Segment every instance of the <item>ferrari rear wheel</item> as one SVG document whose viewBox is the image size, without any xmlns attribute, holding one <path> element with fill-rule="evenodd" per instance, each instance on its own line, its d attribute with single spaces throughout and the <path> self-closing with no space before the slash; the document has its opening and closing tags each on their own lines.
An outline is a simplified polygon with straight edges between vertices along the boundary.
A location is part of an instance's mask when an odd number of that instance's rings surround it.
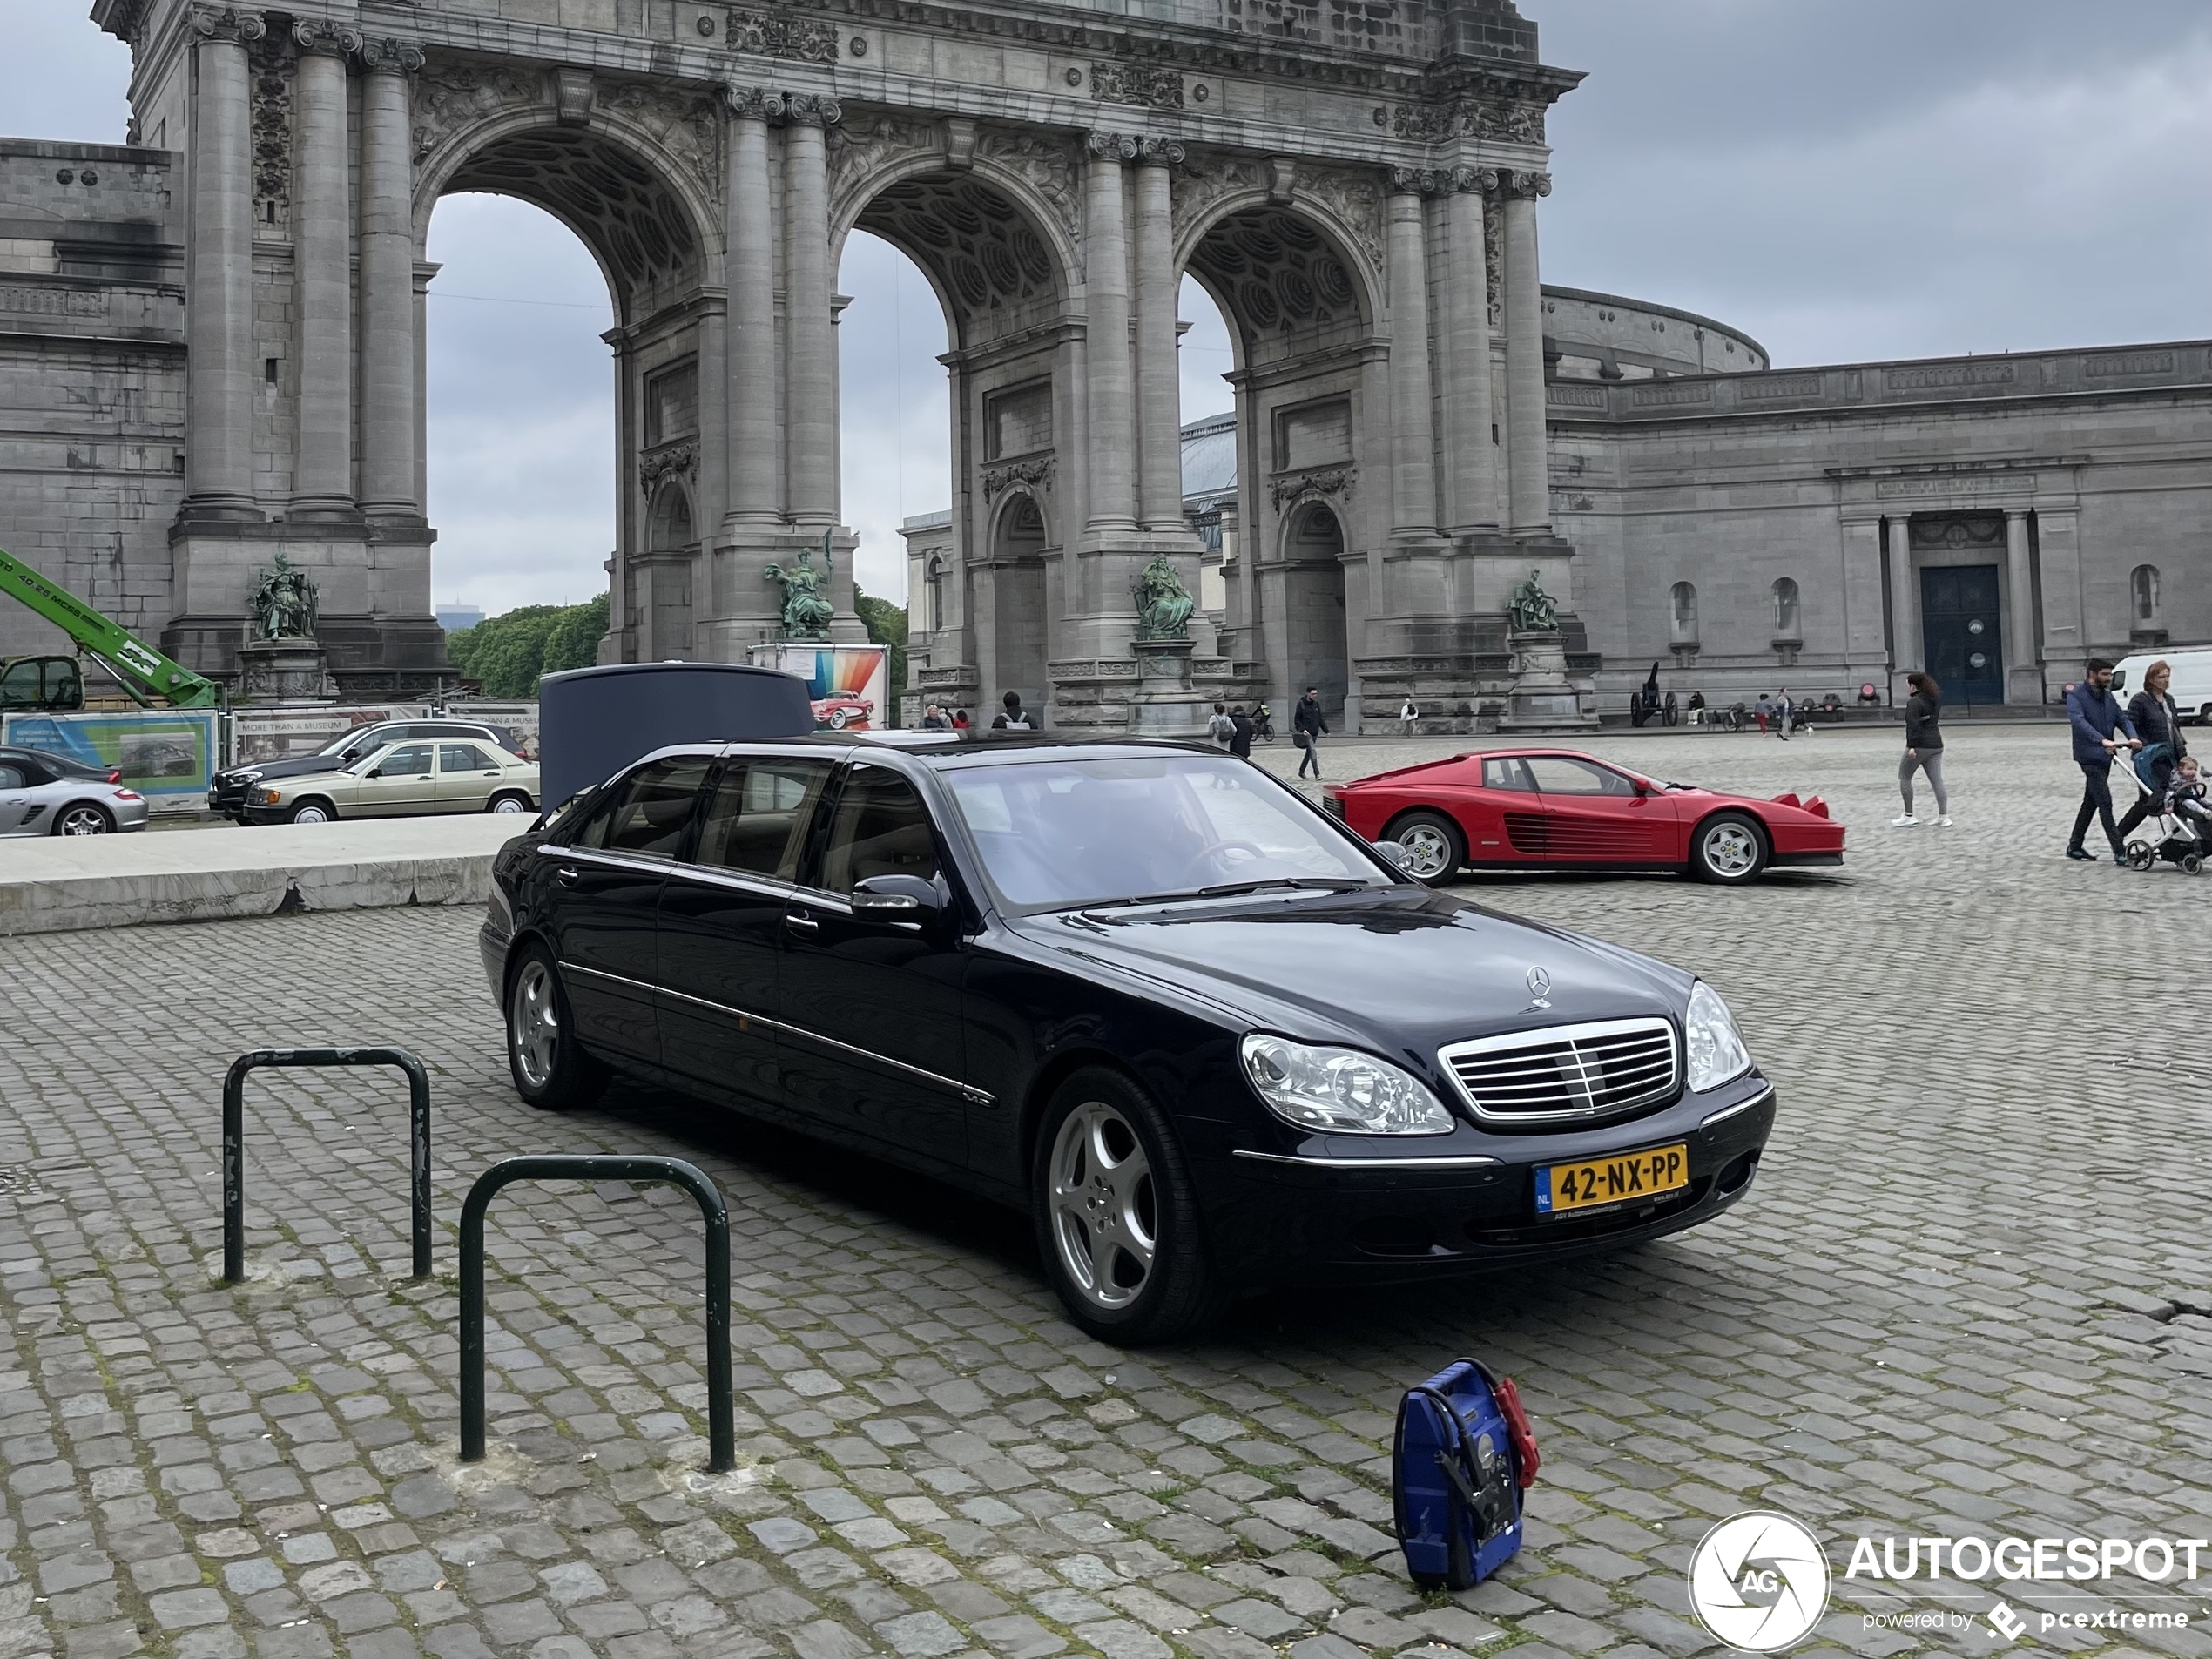
<svg viewBox="0 0 2212 1659">
<path fill-rule="evenodd" d="M 1740 885 L 1756 879 L 1767 865 L 1770 851 L 1764 829 L 1754 819 L 1742 813 L 1723 812 L 1703 821 L 1694 833 L 1689 860 L 1691 873 L 1704 880 L 1721 885 Z"/>
<path fill-rule="evenodd" d="M 1392 825 L 1386 834 L 1404 850 L 1406 873 L 1427 886 L 1439 887 L 1454 880 L 1466 861 L 1465 837 L 1457 824 L 1445 813 L 1425 810 L 1407 813 Z"/>
</svg>

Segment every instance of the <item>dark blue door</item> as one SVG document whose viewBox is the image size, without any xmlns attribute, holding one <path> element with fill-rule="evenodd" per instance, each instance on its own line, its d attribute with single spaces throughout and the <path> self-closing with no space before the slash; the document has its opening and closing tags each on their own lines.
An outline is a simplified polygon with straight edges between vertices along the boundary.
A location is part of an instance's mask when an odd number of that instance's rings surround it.
<svg viewBox="0 0 2212 1659">
<path fill-rule="evenodd" d="M 2004 674 L 2000 628 L 1998 568 L 1993 565 L 1925 568 L 1921 573 L 1925 670 L 1937 679 L 1946 699 L 1970 704 L 2001 704 L 2004 699 Z"/>
</svg>

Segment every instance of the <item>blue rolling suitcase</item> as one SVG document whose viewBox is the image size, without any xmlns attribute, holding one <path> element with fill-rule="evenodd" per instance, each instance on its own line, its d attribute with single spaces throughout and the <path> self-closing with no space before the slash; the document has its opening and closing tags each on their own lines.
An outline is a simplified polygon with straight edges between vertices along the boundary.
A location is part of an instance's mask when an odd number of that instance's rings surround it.
<svg viewBox="0 0 2212 1659">
<path fill-rule="evenodd" d="M 1531 1426 L 1512 1380 L 1496 1377 L 1478 1361 L 1462 1359 L 1407 1392 L 1400 1401 L 1393 1446 L 1393 1498 L 1397 1531 L 1413 1582 L 1422 1588 L 1465 1589 L 1486 1578 L 1519 1551 L 1522 1536 L 1521 1492 L 1534 1480 L 1540 1459 Z"/>
</svg>

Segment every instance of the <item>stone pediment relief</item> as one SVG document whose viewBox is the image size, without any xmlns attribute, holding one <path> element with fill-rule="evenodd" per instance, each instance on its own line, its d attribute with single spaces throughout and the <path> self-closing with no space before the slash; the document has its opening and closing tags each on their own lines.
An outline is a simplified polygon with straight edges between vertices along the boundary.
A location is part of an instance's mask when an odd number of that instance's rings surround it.
<svg viewBox="0 0 2212 1659">
<path fill-rule="evenodd" d="M 1310 469 L 1277 475 L 1270 482 L 1271 502 L 1278 509 L 1291 502 L 1308 498 L 1349 497 L 1357 482 L 1357 468 L 1350 466 Z"/>
<path fill-rule="evenodd" d="M 834 64 L 839 57 L 838 30 L 832 21 L 803 16 L 792 10 L 759 11 L 732 8 L 726 14 L 726 42 L 731 51 L 812 63 Z"/>
<path fill-rule="evenodd" d="M 711 199 L 720 197 L 720 120 L 714 99 L 705 92 L 641 81 L 612 79 L 575 71 L 536 70 L 440 58 L 430 62 L 416 77 L 413 92 L 413 154 L 418 165 L 469 128 L 518 110 L 542 107 L 568 125 L 588 127 L 595 118 L 612 115 L 626 128 L 650 139 L 655 158 L 685 170 Z M 568 78 L 556 90 L 556 76 Z"/>
<path fill-rule="evenodd" d="M 987 468 L 981 475 L 981 482 L 987 504 L 1011 486 L 1024 485 L 1049 491 L 1052 489 L 1055 469 L 1054 458 L 1045 457 L 1005 463 Z"/>
</svg>

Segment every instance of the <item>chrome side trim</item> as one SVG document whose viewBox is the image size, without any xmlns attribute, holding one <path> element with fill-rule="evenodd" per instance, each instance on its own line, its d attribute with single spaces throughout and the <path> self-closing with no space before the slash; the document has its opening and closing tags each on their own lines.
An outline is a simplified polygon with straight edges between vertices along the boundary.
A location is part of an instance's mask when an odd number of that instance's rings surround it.
<svg viewBox="0 0 2212 1659">
<path fill-rule="evenodd" d="M 1711 1114 L 1702 1120 L 1699 1128 L 1703 1130 L 1772 1099 L 1775 1094 L 1775 1088 L 1770 1083 L 1761 1090 L 1745 1100 Z"/>
<path fill-rule="evenodd" d="M 590 863 L 641 873 L 652 872 L 667 874 L 675 867 L 669 855 L 611 852 L 601 849 L 557 846 L 549 842 L 541 842 L 535 850 L 538 856 L 571 858 Z"/>
<path fill-rule="evenodd" d="M 1232 1157 L 1257 1161 L 1316 1168 L 1351 1170 L 1465 1169 L 1501 1165 L 1501 1159 L 1481 1155 L 1365 1158 L 1350 1158 L 1271 1154 L 1244 1149 L 1234 1149 Z"/>
<path fill-rule="evenodd" d="M 570 962 L 563 962 L 563 970 L 653 995 L 664 996 L 714 1013 L 831 1049 L 954 1090 L 973 1103 L 985 1106 L 995 1105 L 995 1096 L 981 1089 L 768 1016 Z"/>
<path fill-rule="evenodd" d="M 717 889 L 735 891 L 768 900 L 789 900 L 794 889 L 788 884 L 779 883 L 773 878 L 719 867 L 678 862 L 670 866 L 670 878 Z"/>
</svg>

